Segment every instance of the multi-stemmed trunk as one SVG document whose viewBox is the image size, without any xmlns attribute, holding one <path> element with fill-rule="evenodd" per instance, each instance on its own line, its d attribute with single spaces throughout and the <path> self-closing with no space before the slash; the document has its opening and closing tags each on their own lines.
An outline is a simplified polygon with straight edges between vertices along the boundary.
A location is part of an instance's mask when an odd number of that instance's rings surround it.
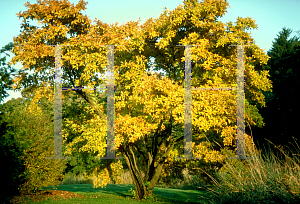
<svg viewBox="0 0 300 204">
<path fill-rule="evenodd" d="M 161 121 L 158 128 L 154 134 L 148 137 L 146 136 L 142 139 L 133 143 L 127 143 L 122 145 L 119 149 L 124 157 L 127 165 L 128 165 L 135 189 L 135 193 L 136 199 L 141 200 L 147 197 L 152 197 L 153 190 L 158 182 L 162 172 L 165 163 L 171 150 L 172 150 L 177 143 L 183 139 L 183 135 L 175 139 L 172 138 L 172 126 L 173 118 L 171 114 L 169 124 L 165 124 L 165 129 L 161 131 L 161 127 L 163 123 L 165 118 Z M 142 175 L 142 170 L 144 171 L 145 175 Z M 147 141 L 152 141 L 151 145 Z"/>
<path fill-rule="evenodd" d="M 156 185 L 157 184 L 161 174 L 163 167 L 163 162 L 158 163 L 158 165 L 154 167 L 154 160 L 150 161 L 144 176 L 143 174 L 142 176 L 142 169 L 138 167 L 135 156 L 132 150 L 131 146 L 128 147 L 129 152 L 124 152 L 124 154 L 123 155 L 129 168 L 131 176 L 135 189 L 135 195 L 137 200 L 141 200 L 147 197 L 151 197 L 153 193 L 153 190 Z"/>
</svg>

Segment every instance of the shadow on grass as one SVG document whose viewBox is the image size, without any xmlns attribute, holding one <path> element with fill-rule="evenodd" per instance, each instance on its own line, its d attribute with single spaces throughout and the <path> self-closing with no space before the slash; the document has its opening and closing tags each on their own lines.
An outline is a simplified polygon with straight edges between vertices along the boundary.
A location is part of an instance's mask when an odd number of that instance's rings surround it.
<svg viewBox="0 0 300 204">
<path fill-rule="evenodd" d="M 105 189 L 100 187 L 96 188 L 92 188 L 93 184 L 73 184 L 71 185 L 62 185 L 56 186 L 57 190 L 73 192 L 73 193 L 94 194 L 105 194 L 109 195 L 120 196 L 124 198 L 132 198 L 132 195 L 129 190 L 134 189 L 134 185 L 130 184 L 108 184 Z M 200 196 L 206 194 L 202 191 L 192 190 L 168 189 L 155 187 L 153 192 L 157 197 L 157 201 L 168 203 L 205 203 L 200 201 Z M 53 190 L 53 187 L 44 187 L 43 190 Z"/>
</svg>

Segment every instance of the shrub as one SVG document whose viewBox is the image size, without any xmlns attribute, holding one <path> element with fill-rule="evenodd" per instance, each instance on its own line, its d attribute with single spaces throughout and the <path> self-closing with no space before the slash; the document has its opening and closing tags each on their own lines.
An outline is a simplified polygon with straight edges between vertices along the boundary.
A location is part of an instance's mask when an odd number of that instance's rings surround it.
<svg viewBox="0 0 300 204">
<path fill-rule="evenodd" d="M 50 106 L 44 106 L 44 110 L 31 114 L 27 106 L 29 102 L 19 97 L 18 99 L 13 99 L 4 104 L 3 105 L 3 111 L 5 112 L 3 116 L 8 124 L 8 128 L 6 129 L 5 138 L 12 138 L 7 141 L 14 141 L 16 146 L 22 153 L 17 157 L 25 164 L 25 171 L 23 175 L 25 178 L 19 188 L 20 194 L 34 194 L 44 186 L 58 185 L 63 177 L 63 171 L 65 167 L 66 160 L 45 159 L 45 157 L 52 157 L 54 154 L 54 128 L 53 117 L 54 113 L 50 114 L 50 111 L 47 112 L 45 108 Z M 49 104 L 51 102 L 44 101 L 43 103 Z"/>
<path fill-rule="evenodd" d="M 0 161 L 2 168 L 1 175 L 2 175 L 0 191 L 0 203 L 6 203 L 10 197 L 15 195 L 19 195 L 19 186 L 23 183 L 25 178 L 24 174 L 25 170 L 25 166 L 23 160 L 19 159 L 22 154 L 13 137 L 9 137 L 9 135 L 5 134 L 8 127 L 8 123 L 3 120 L 1 113 L 0 122 Z"/>
</svg>

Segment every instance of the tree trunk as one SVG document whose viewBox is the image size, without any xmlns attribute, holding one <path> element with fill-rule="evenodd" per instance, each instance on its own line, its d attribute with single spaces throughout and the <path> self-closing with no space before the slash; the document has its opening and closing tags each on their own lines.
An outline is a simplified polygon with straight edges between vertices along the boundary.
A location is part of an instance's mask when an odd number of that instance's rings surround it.
<svg viewBox="0 0 300 204">
<path fill-rule="evenodd" d="M 131 176 L 132 179 L 134 184 L 135 190 L 136 199 L 138 200 L 142 200 L 146 197 L 152 197 L 154 188 L 158 182 L 164 165 L 164 159 L 162 159 L 155 167 L 154 164 L 154 160 L 155 159 L 151 158 L 151 161 L 148 166 L 148 169 L 143 177 L 142 172 L 138 167 L 136 162 L 136 158 L 133 151 L 131 146 L 127 147 L 123 150 L 123 155 L 129 168 Z M 129 156 L 131 155 L 132 157 Z"/>
<path fill-rule="evenodd" d="M 135 143 L 129 143 L 122 145 L 119 149 L 124 157 L 129 168 L 132 180 L 134 184 L 136 197 L 137 200 L 141 200 L 147 197 L 151 197 L 153 194 L 153 190 L 158 182 L 160 177 L 166 160 L 170 152 L 179 141 L 183 139 L 183 136 L 175 140 L 171 140 L 171 133 L 172 125 L 168 125 L 165 131 L 159 134 L 163 120 L 162 120 L 159 127 L 154 135 L 153 140 L 153 149 L 149 150 L 146 148 L 139 147 L 139 145 Z M 144 157 L 139 160 L 143 161 L 137 167 L 137 158 L 132 148 L 135 147 L 137 151 Z M 145 175 L 143 176 L 141 171 L 143 167 L 146 167 Z M 159 153 L 159 149 L 162 147 L 164 151 Z M 163 141 L 159 142 L 157 138 L 162 138 Z M 155 166 L 155 162 L 157 163 Z"/>
<path fill-rule="evenodd" d="M 130 171 L 131 177 L 133 181 L 135 189 L 136 199 L 138 200 L 142 200 L 147 194 L 147 190 L 142 178 L 141 172 L 138 168 L 135 161 L 135 157 L 133 162 L 129 156 L 128 152 L 125 150 L 124 154 L 123 154 Z"/>
</svg>

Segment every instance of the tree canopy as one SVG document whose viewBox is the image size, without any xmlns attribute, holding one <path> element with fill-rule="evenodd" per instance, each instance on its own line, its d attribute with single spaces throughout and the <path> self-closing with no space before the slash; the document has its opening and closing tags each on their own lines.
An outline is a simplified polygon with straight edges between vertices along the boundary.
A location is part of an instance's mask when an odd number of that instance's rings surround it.
<svg viewBox="0 0 300 204">
<path fill-rule="evenodd" d="M 225 24 L 217 20 L 225 14 L 229 2 L 218 0 L 208 0 L 201 2 L 194 0 L 186 0 L 173 11 L 165 11 L 156 19 L 151 18 L 141 25 L 136 22 L 129 22 L 124 25 L 109 25 L 96 19 L 94 23 L 79 12 L 86 9 L 86 3 L 82 0 L 75 6 L 66 1 L 39 1 L 35 4 L 26 3 L 28 10 L 18 14 L 19 18 L 23 18 L 22 33 L 14 39 L 13 58 L 11 63 L 22 62 L 22 70 L 32 70 L 36 72 L 32 75 L 23 73 L 20 77 L 15 78 L 15 89 L 26 88 L 26 93 L 30 94 L 36 89 L 30 108 L 32 112 L 40 113 L 37 102 L 43 98 L 53 102 L 54 70 L 54 48 L 46 45 L 69 45 L 62 48 L 62 71 L 63 87 L 96 87 L 106 82 L 105 78 L 96 78 L 95 73 L 104 74 L 107 64 L 106 47 L 101 45 L 124 45 L 116 47 L 114 55 L 115 82 L 115 140 L 117 156 L 123 156 L 125 160 L 115 160 L 110 165 L 116 175 L 120 173 L 124 161 L 130 169 L 138 199 L 142 199 L 151 194 L 161 175 L 167 176 L 165 169 L 178 165 L 185 166 L 191 169 L 196 166 L 200 167 L 205 163 L 221 163 L 230 155 L 234 157 L 236 124 L 236 91 L 206 91 L 196 90 L 192 92 L 193 156 L 203 158 L 197 161 L 185 160 L 175 160 L 175 157 L 183 156 L 184 100 L 184 50 L 174 45 L 201 45 L 192 48 L 192 87 L 236 87 L 237 54 L 235 49 L 227 44 L 245 44 L 249 42 L 251 46 L 245 47 L 245 123 L 252 126 L 260 126 L 264 124 L 256 106 L 265 106 L 265 98 L 262 91 L 270 91 L 272 87 L 267 70 L 263 70 L 262 65 L 266 64 L 269 57 L 256 45 L 247 30 L 258 28 L 253 19 L 238 17 L 235 25 L 231 22 Z M 81 114 L 76 118 L 65 118 L 63 129 L 64 144 L 66 148 L 65 154 L 70 155 L 74 152 L 85 152 L 94 153 L 101 157 L 105 157 L 106 149 L 106 120 L 100 117 L 100 113 L 106 115 L 106 105 L 105 94 L 89 90 L 75 90 L 76 94 L 84 99 Z M 95 186 L 105 186 L 110 179 L 107 168 L 95 168 L 93 176 L 97 175 Z M 150 67 L 150 57 L 155 57 L 155 69 L 166 72 L 162 79 L 145 73 Z M 64 101 L 69 96 L 71 91 L 63 91 L 63 101 L 68 111 L 73 108 L 69 102 Z M 29 20 L 39 20 L 40 27 L 31 26 Z M 251 145 L 251 138 L 246 134 L 246 145 Z M 143 169 L 145 176 L 140 173 Z M 200 173 L 194 170 L 194 174 Z"/>
<path fill-rule="evenodd" d="M 0 102 L 3 102 L 4 98 L 5 98 L 9 95 L 7 92 L 7 90 L 12 90 L 12 86 L 13 82 L 11 75 L 16 70 L 10 66 L 6 61 L 7 61 L 7 56 L 10 57 L 10 54 L 7 53 L 12 50 L 13 46 L 13 43 L 11 42 L 1 48 L 0 53 L 1 55 L 4 54 L 4 56 L 0 58 L 0 98 Z"/>
</svg>

